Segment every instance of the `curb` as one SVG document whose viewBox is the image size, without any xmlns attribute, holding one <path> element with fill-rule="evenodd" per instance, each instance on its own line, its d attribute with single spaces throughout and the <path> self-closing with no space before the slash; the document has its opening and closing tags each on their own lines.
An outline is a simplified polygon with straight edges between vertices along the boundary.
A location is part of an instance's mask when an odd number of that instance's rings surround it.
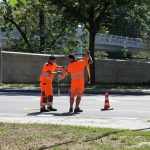
<svg viewBox="0 0 150 150">
<path fill-rule="evenodd" d="M 127 95 L 150 95 L 150 90 L 138 89 L 85 89 L 85 92 L 83 93 L 88 94 L 105 94 L 106 90 L 109 94 L 113 94 L 112 95 L 114 94 Z M 40 89 L 38 86 L 37 88 L 29 87 L 21 88 L 23 87 L 18 88 L 20 87 L 6 87 L 4 88 L 0 88 L 0 92 L 19 92 L 34 93 L 40 93 Z M 60 93 L 63 94 L 68 94 L 69 92 L 69 88 L 61 88 Z M 57 94 L 57 88 L 54 88 L 54 94 Z"/>
</svg>

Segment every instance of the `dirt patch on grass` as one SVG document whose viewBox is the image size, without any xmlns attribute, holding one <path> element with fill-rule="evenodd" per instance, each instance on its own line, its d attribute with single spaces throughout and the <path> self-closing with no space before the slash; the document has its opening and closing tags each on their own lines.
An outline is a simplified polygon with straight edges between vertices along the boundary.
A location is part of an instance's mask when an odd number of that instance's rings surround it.
<svg viewBox="0 0 150 150">
<path fill-rule="evenodd" d="M 74 150 L 78 149 L 79 150 L 100 149 L 104 149 L 109 150 L 113 149 L 115 150 L 116 148 L 120 150 L 123 149 L 134 149 L 136 145 L 137 146 L 141 148 L 150 147 L 149 142 L 150 144 L 150 131 L 131 131 L 125 130 L 107 129 L 84 127 L 65 126 L 57 125 L 51 125 L 29 124 L 10 124 L 0 123 L 0 150 L 44 150 L 53 149 L 57 150 L 64 149 Z"/>
</svg>

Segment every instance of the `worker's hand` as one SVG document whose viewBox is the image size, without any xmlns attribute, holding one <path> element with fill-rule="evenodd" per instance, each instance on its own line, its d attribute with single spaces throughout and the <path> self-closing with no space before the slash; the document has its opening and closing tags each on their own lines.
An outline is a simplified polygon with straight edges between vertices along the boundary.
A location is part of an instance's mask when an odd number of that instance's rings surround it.
<svg viewBox="0 0 150 150">
<path fill-rule="evenodd" d="M 89 60 L 89 54 L 85 54 L 83 57 L 83 59 L 87 60 L 88 58 Z"/>
<path fill-rule="evenodd" d="M 88 50 L 87 53 L 86 52 L 88 59 L 90 56 L 90 52 Z"/>
<path fill-rule="evenodd" d="M 86 56 L 87 60 L 88 58 L 89 60 L 90 54 L 87 53 Z"/>
<path fill-rule="evenodd" d="M 62 74 L 62 72 L 60 71 L 55 72 L 58 74 Z"/>
<path fill-rule="evenodd" d="M 62 71 L 62 73 L 65 69 L 66 72 L 68 70 L 67 66 L 63 66 Z"/>
<path fill-rule="evenodd" d="M 62 69 L 65 69 L 66 67 L 67 66 L 62 66 Z"/>
</svg>

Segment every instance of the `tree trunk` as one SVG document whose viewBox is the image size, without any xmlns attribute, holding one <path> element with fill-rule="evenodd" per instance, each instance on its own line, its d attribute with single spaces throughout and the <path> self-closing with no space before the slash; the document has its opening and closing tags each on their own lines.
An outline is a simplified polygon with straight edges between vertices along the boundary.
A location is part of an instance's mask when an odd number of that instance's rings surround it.
<svg viewBox="0 0 150 150">
<path fill-rule="evenodd" d="M 27 38 L 26 34 L 21 28 L 13 19 L 6 17 L 4 17 L 5 19 L 14 25 L 19 32 L 21 36 L 26 44 L 28 48 L 31 48 L 30 44 Z"/>
<path fill-rule="evenodd" d="M 44 34 L 45 36 L 44 31 L 45 25 L 44 12 L 43 8 L 42 7 L 39 11 L 39 21 L 40 35 L 40 51 L 44 51 L 45 45 L 45 37 Z"/>
<path fill-rule="evenodd" d="M 90 73 L 91 75 L 90 80 L 90 84 L 95 84 L 95 59 L 94 55 L 95 45 L 95 39 L 96 33 L 91 30 L 88 32 L 90 32 L 89 35 L 90 33 L 89 40 L 89 51 L 92 58 L 93 62 L 90 66 Z"/>
<path fill-rule="evenodd" d="M 21 35 L 28 48 L 31 48 L 30 44 L 27 38 L 26 33 L 22 31 L 21 27 L 16 24 L 14 24 L 17 29 Z"/>
</svg>

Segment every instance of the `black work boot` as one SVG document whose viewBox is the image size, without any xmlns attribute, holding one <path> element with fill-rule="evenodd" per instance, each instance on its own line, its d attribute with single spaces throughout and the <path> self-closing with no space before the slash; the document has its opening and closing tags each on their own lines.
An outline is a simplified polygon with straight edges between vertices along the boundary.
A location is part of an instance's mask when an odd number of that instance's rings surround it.
<svg viewBox="0 0 150 150">
<path fill-rule="evenodd" d="M 74 114 L 75 113 L 83 112 L 84 111 L 79 108 L 75 108 L 74 110 Z"/>
<path fill-rule="evenodd" d="M 57 109 L 55 109 L 51 106 L 50 106 L 46 108 L 50 111 L 57 111 Z"/>
<path fill-rule="evenodd" d="M 44 107 L 46 106 L 44 106 L 40 108 L 40 112 L 49 112 L 49 110 Z"/>
<path fill-rule="evenodd" d="M 73 108 L 70 107 L 69 112 L 70 113 L 74 112 L 73 111 Z"/>
</svg>

